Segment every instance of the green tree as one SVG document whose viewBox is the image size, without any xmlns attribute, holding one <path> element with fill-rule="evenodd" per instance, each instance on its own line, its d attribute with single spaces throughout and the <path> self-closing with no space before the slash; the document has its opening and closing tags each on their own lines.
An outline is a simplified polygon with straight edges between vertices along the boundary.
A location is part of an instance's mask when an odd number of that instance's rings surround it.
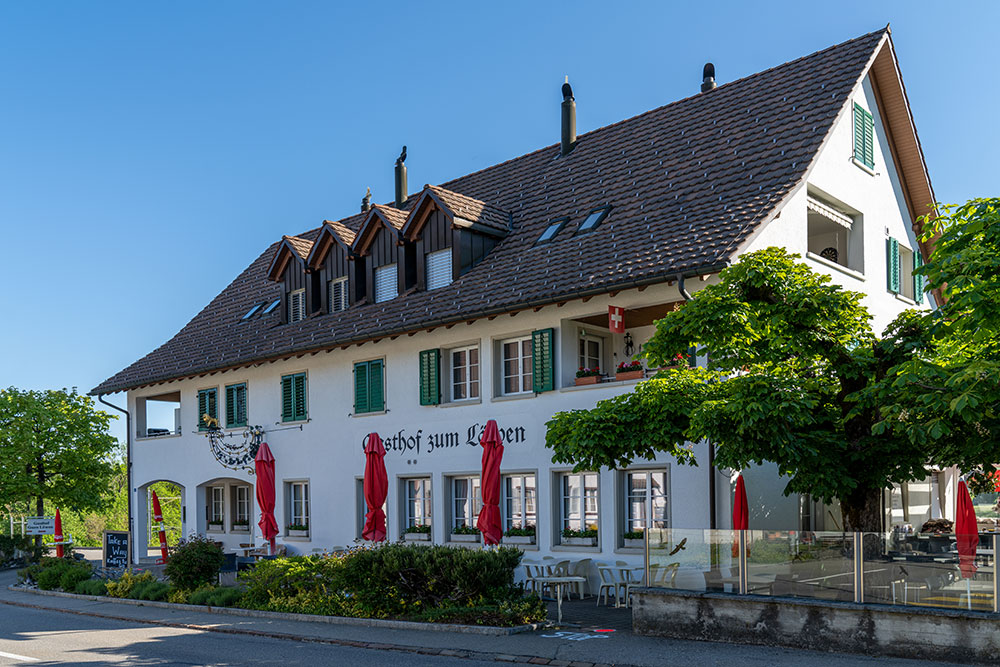
<svg viewBox="0 0 1000 667">
<path fill-rule="evenodd" d="M 115 416 L 96 409 L 91 398 L 73 391 L 59 390 L 31 391 L 12 388 L 0 391 L 0 480 L 0 505 L 33 500 L 35 513 L 43 514 L 46 500 L 61 509 L 76 511 L 101 510 L 108 502 L 108 485 L 115 472 L 114 455 L 117 449 L 117 441 L 107 433 L 109 423 Z"/>
<path fill-rule="evenodd" d="M 937 345 L 931 322 L 940 316 L 911 311 L 903 312 L 878 339 L 870 328 L 870 316 L 861 303 L 862 295 L 830 284 L 830 277 L 815 273 L 781 248 L 771 248 L 748 254 L 720 273 L 720 281 L 699 291 L 695 299 L 662 318 L 641 354 L 657 367 L 693 346 L 710 355 L 712 369 L 682 368 L 666 370 L 628 394 L 600 402 L 594 409 L 557 413 L 548 424 L 546 443 L 553 451 L 553 461 L 575 463 L 577 468 L 621 467 L 663 451 L 683 463 L 695 463 L 688 443 L 708 439 L 717 446 L 716 465 L 736 469 L 772 461 L 788 479 L 784 493 L 808 493 L 825 501 L 839 500 L 849 530 L 880 531 L 883 490 L 895 483 L 925 478 L 927 465 L 989 465 L 1000 456 L 1000 444 L 982 439 L 967 447 L 956 438 L 924 437 L 904 427 L 922 419 L 909 412 L 914 391 L 899 374 L 911 363 L 951 352 L 951 345 Z"/>
</svg>

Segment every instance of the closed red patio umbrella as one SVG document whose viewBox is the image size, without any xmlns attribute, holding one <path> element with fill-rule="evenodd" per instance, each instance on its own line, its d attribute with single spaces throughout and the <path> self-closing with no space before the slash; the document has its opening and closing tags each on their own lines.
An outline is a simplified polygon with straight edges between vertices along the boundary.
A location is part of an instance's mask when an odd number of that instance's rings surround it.
<svg viewBox="0 0 1000 667">
<path fill-rule="evenodd" d="M 960 481 L 957 490 L 956 516 L 955 527 L 957 546 L 959 556 L 961 576 L 968 579 L 972 577 L 976 571 L 975 560 L 979 537 L 976 517 L 970 494 L 965 481 Z"/>
<path fill-rule="evenodd" d="M 158 525 L 158 535 L 161 553 L 161 558 L 158 562 L 162 564 L 167 562 L 168 558 L 168 550 L 161 507 L 156 492 L 152 490 L 152 500 L 154 520 Z"/>
<path fill-rule="evenodd" d="M 368 510 L 366 514 L 362 537 L 366 540 L 379 542 L 386 540 L 386 515 L 382 508 L 386 499 L 388 487 L 388 480 L 384 460 L 385 450 L 380 437 L 374 432 L 369 434 L 364 450 L 366 460 L 363 487 L 364 496 Z"/>
<path fill-rule="evenodd" d="M 738 476 L 736 484 L 733 511 L 733 530 L 748 530 L 749 510 L 744 480 L 742 474 Z"/>
<path fill-rule="evenodd" d="M 56 509 L 54 524 L 54 541 L 56 544 L 56 552 L 57 558 L 63 558 L 64 554 L 64 549 L 62 545 L 63 541 L 63 535 L 61 518 L 59 510 Z"/>
<path fill-rule="evenodd" d="M 500 468 L 504 449 L 496 422 L 491 418 L 487 423 L 480 441 L 483 448 L 481 478 L 482 500 L 483 504 L 477 522 L 477 526 L 481 533 L 485 545 L 495 545 L 500 543 L 503 533 L 499 508 L 501 483 Z"/>
<path fill-rule="evenodd" d="M 259 524 L 263 537 L 268 541 L 270 548 L 270 554 L 274 555 L 276 547 L 275 539 L 278 533 L 278 526 L 274 516 L 275 502 L 275 460 L 267 443 L 265 442 L 260 445 L 255 458 L 255 471 L 257 479 L 256 490 L 256 497 L 261 516 Z"/>
</svg>

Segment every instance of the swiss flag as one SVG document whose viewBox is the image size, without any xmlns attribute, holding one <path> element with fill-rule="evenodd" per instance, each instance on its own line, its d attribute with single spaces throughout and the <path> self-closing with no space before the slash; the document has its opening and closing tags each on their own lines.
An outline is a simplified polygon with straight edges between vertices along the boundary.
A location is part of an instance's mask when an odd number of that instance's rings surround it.
<svg viewBox="0 0 1000 667">
<path fill-rule="evenodd" d="M 624 307 L 610 306 L 608 307 L 609 323 L 609 328 L 611 332 L 621 334 L 625 332 L 624 313 Z"/>
</svg>

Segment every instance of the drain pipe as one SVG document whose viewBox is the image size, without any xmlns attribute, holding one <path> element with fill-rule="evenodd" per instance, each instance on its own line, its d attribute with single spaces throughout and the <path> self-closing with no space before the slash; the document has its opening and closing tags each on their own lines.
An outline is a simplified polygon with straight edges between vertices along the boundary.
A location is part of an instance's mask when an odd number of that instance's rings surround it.
<svg viewBox="0 0 1000 667">
<path fill-rule="evenodd" d="M 131 415 L 129 411 L 109 402 L 104 399 L 104 394 L 99 394 L 97 401 L 126 415 L 126 463 L 127 485 L 127 499 L 128 529 L 131 535 L 133 531 L 133 513 L 132 480 L 131 437 L 132 428 Z M 131 566 L 133 562 L 133 554 L 129 548 L 127 565 Z"/>
<path fill-rule="evenodd" d="M 714 462 L 715 458 L 715 450 L 714 443 L 708 442 L 709 450 L 708 454 L 709 460 L 708 464 L 709 476 L 709 500 L 710 522 L 710 529 L 715 530 L 717 527 L 716 477 L 717 473 Z M 692 301 L 694 297 L 685 289 L 685 276 L 681 273 L 677 273 L 676 278 L 679 292 L 686 302 Z"/>
</svg>

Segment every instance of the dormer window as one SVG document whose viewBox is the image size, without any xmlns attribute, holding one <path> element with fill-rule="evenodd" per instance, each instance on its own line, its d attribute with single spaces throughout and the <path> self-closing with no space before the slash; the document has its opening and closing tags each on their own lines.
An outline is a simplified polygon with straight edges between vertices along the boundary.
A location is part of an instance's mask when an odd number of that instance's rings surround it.
<svg viewBox="0 0 1000 667">
<path fill-rule="evenodd" d="M 426 264 L 425 271 L 426 289 L 431 290 L 446 286 L 452 282 L 452 251 L 450 247 L 445 249 L 431 252 L 426 255 Z"/>
<path fill-rule="evenodd" d="M 374 301 L 377 303 L 388 301 L 394 298 L 398 295 L 398 291 L 397 264 L 393 263 L 375 268 Z"/>
<path fill-rule="evenodd" d="M 348 293 L 348 281 L 347 276 L 331 280 L 328 282 L 328 296 L 329 312 L 339 312 L 347 309 L 349 300 Z"/>
<path fill-rule="evenodd" d="M 290 291 L 288 301 L 288 322 L 292 323 L 300 321 L 304 319 L 306 314 L 305 309 L 305 288 Z"/>
</svg>

